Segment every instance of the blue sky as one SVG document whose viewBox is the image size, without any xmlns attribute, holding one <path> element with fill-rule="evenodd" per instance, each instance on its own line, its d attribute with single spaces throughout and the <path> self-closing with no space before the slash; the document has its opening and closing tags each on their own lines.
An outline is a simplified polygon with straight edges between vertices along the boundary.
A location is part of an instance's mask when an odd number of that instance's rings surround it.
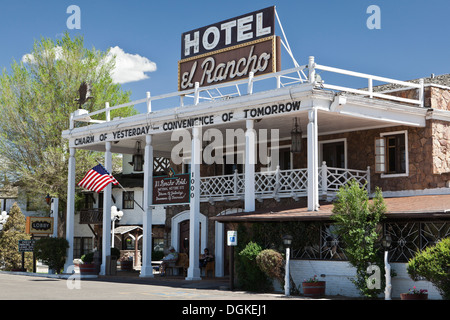
<svg viewBox="0 0 450 320">
<path fill-rule="evenodd" d="M 0 0 L 0 69 L 9 68 L 13 59 L 18 61 L 31 50 L 34 41 L 42 36 L 56 39 L 67 31 L 72 35 L 80 34 L 84 36 L 86 47 L 106 50 L 110 47 L 117 47 L 141 61 L 150 70 L 149 66 L 156 65 L 156 71 L 141 72 L 147 79 L 123 83 L 123 89 L 132 91 L 132 100 L 144 98 L 146 91 L 151 91 L 153 96 L 177 91 L 177 63 L 180 58 L 181 36 L 184 32 L 270 6 L 275 5 L 283 27 L 295 57 L 300 64 L 306 64 L 309 55 L 315 56 L 316 63 L 403 80 L 448 73 L 450 69 L 450 27 L 448 23 L 450 11 L 450 0 L 390 0 L 386 1 L 348 0 L 328 0 L 314 1 L 296 0 L 268 1 L 264 0 L 190 1 L 97 0 L 93 1 L 61 0 L 26 0 L 8 1 Z M 68 30 L 66 23 L 70 15 L 66 11 L 71 4 L 81 8 L 81 30 Z M 370 5 L 378 5 L 381 11 L 381 29 L 369 30 L 365 22 L 371 15 L 365 12 Z M 294 67 L 287 55 L 283 55 L 283 68 Z M 276 26 L 276 35 L 281 35 L 280 27 Z"/>
</svg>

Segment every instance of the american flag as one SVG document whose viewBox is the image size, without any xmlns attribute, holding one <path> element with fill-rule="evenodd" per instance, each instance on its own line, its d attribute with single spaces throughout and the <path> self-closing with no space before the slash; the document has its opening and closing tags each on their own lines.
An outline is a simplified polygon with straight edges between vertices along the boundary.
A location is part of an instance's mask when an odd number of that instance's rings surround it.
<svg viewBox="0 0 450 320">
<path fill-rule="evenodd" d="M 120 183 L 100 164 L 99 164 L 88 171 L 82 180 L 77 185 L 80 186 L 91 191 L 99 192 L 103 190 L 109 183 L 114 183 L 112 184 L 116 185 Z"/>
</svg>

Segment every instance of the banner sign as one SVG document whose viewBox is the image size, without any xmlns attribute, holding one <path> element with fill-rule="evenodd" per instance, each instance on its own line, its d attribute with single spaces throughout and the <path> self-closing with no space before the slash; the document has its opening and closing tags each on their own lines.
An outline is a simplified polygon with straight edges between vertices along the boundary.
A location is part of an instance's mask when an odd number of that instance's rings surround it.
<svg viewBox="0 0 450 320">
<path fill-rule="evenodd" d="M 179 91 L 186 90 L 194 87 L 195 82 L 199 82 L 200 87 L 213 85 L 217 83 L 221 83 L 243 79 L 249 77 L 250 72 L 253 72 L 255 76 L 270 73 L 277 72 L 280 68 L 280 41 L 278 37 L 268 37 L 224 50 L 217 51 L 207 55 L 203 55 L 193 58 L 179 61 L 178 69 L 179 75 Z"/>
<path fill-rule="evenodd" d="M 275 6 L 266 8 L 240 16 L 187 32 L 182 34 L 181 43 L 181 59 L 185 59 L 194 56 L 203 54 L 248 42 L 258 39 L 275 35 Z"/>
<path fill-rule="evenodd" d="M 19 240 L 18 243 L 18 251 L 21 252 L 33 252 L 34 248 L 34 243 L 35 245 L 36 240 L 32 239 L 33 240 Z"/>
<path fill-rule="evenodd" d="M 187 32 L 182 34 L 182 42 L 181 59 L 178 63 L 178 91 L 193 89 L 196 82 L 203 86 L 248 78 L 251 71 L 255 76 L 280 70 L 280 40 L 275 35 L 275 6 L 264 9 Z"/>
<path fill-rule="evenodd" d="M 172 204 L 184 204 L 190 202 L 190 174 L 171 174 L 173 175 L 154 177 L 153 180 L 153 205 Z"/>
<path fill-rule="evenodd" d="M 53 217 L 32 217 L 30 216 L 26 218 L 26 233 L 29 234 L 53 234 Z"/>
</svg>

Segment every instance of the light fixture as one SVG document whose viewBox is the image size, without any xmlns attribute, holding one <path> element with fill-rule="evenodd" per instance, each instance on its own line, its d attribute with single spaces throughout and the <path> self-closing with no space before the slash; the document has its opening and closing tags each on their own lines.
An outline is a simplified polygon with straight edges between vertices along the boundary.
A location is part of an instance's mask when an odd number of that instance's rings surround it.
<svg viewBox="0 0 450 320">
<path fill-rule="evenodd" d="M 389 234 L 385 236 L 382 240 L 382 246 L 383 246 L 385 250 L 389 249 L 392 243 L 392 239 L 390 235 Z"/>
<path fill-rule="evenodd" d="M 302 148 L 302 132 L 298 123 L 297 118 L 296 116 L 294 119 L 294 126 L 291 132 L 291 152 L 294 153 L 300 153 Z"/>
<path fill-rule="evenodd" d="M 289 235 L 286 235 L 282 237 L 283 241 L 283 242 L 286 247 L 290 247 L 292 243 L 293 237 Z"/>
<path fill-rule="evenodd" d="M 50 205 L 51 197 L 48 192 L 47 195 L 45 198 L 47 204 Z"/>
<path fill-rule="evenodd" d="M 290 235 L 284 235 L 282 239 L 284 244 L 286 248 L 286 255 L 285 262 L 286 260 L 285 271 L 285 285 L 284 287 L 286 296 L 290 296 L 290 265 L 289 267 L 290 261 L 290 247 L 292 243 L 293 237 Z"/>
<path fill-rule="evenodd" d="M 136 152 L 137 153 L 133 154 L 132 161 L 128 163 L 133 166 L 133 170 L 136 171 L 143 171 L 143 167 L 144 161 L 141 148 L 140 141 L 137 141 L 136 144 Z"/>
</svg>

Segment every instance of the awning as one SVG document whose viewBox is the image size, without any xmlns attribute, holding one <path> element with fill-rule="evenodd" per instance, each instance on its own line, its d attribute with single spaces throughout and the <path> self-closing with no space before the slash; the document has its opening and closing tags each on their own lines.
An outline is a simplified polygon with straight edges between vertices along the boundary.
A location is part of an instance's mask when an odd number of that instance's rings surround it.
<svg viewBox="0 0 450 320">
<path fill-rule="evenodd" d="M 120 226 L 115 228 L 114 229 L 114 234 L 124 234 L 133 231 L 137 229 L 137 230 L 142 231 L 143 229 L 142 227 L 138 226 Z"/>
<path fill-rule="evenodd" d="M 386 219 L 450 219 L 450 194 L 444 195 L 432 195 L 384 198 L 387 208 Z M 214 221 L 223 222 L 272 222 L 295 221 L 331 221 L 333 203 L 321 203 L 320 207 L 318 211 L 308 211 L 307 207 L 303 204 L 288 206 L 281 206 L 274 208 L 263 208 L 250 212 L 244 212 L 212 217 L 210 219 Z"/>
</svg>

